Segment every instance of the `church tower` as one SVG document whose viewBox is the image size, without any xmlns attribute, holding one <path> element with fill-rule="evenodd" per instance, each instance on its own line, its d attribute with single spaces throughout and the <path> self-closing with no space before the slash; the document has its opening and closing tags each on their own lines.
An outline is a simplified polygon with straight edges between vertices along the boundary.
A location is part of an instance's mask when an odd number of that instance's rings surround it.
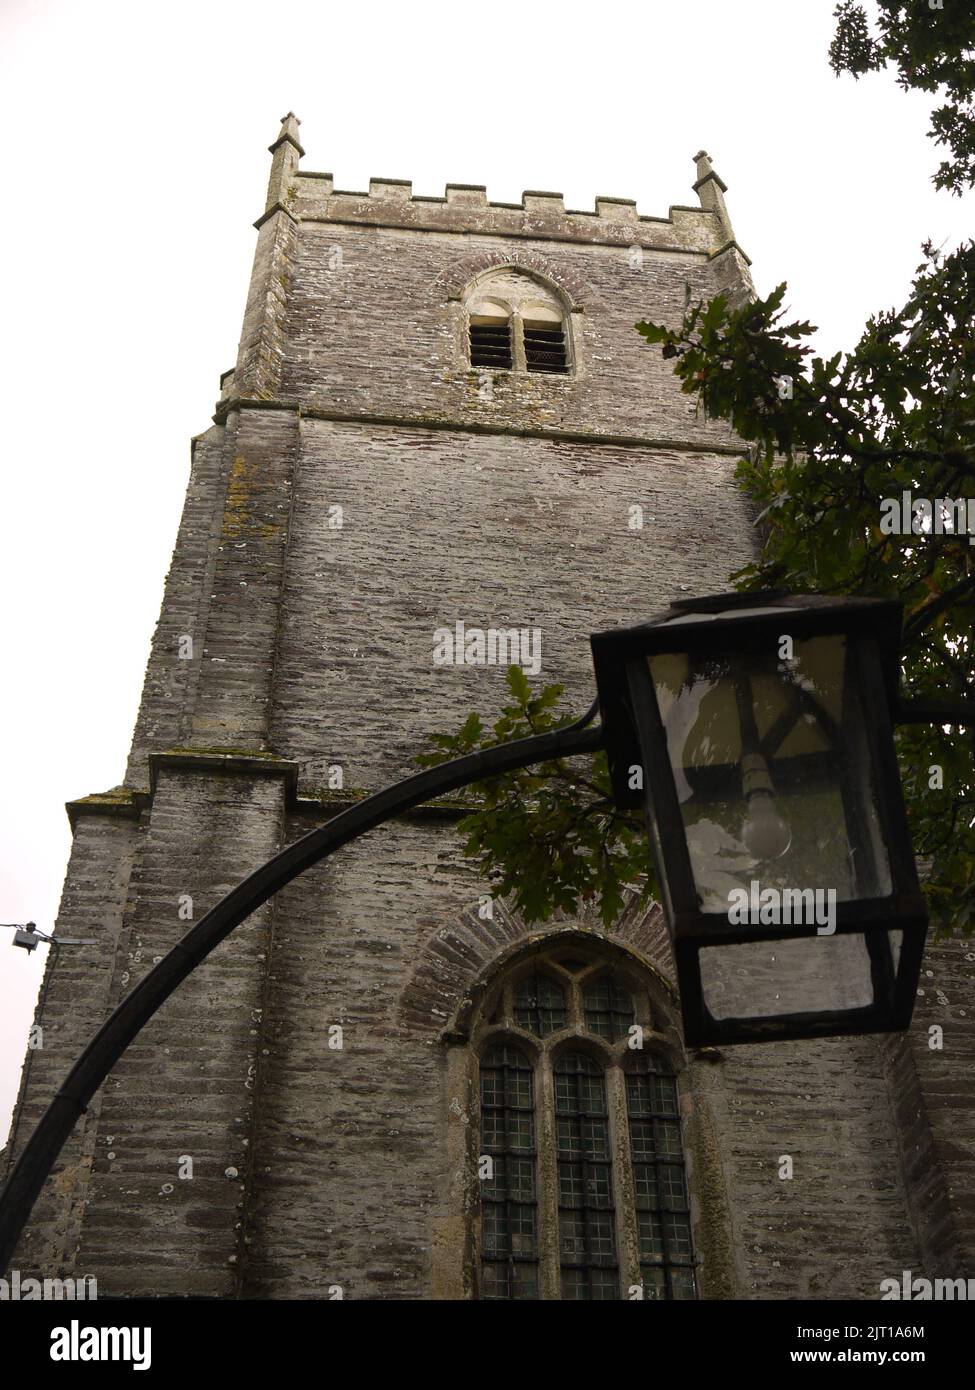
<svg viewBox="0 0 975 1390">
<path fill-rule="evenodd" d="M 559 193 L 527 191 L 519 205 L 490 203 L 482 186 L 449 184 L 442 198 L 414 196 L 403 180 L 373 178 L 366 193 L 335 190 L 331 175 L 304 171 L 298 118 L 288 113 L 275 142 L 236 365 L 223 375 L 213 424 L 193 441 L 189 486 L 123 785 L 69 804 L 74 840 L 57 929 L 95 944 L 52 953 L 38 1017 L 45 1045 L 29 1055 L 9 1146 L 15 1156 L 82 1045 L 134 984 L 211 905 L 274 852 L 361 796 L 407 774 L 431 731 L 453 730 L 471 709 L 491 717 L 505 701 L 504 666 L 435 661 L 439 628 L 537 631 L 529 680 L 562 683 L 580 715 L 594 696 L 587 634 L 643 618 L 679 596 L 715 592 L 754 554 L 752 516 L 732 477 L 741 447 L 724 424 L 698 416 L 666 364 L 633 330 L 638 319 L 679 322 L 686 301 L 754 292 L 708 154 L 696 155 L 695 205 L 643 217 L 629 198 L 597 197 L 594 211 L 567 210 Z M 975 1061 L 970 969 L 960 942 L 933 947 L 912 1034 L 690 1051 L 683 1044 L 660 912 L 630 903 L 610 931 L 586 913 L 530 928 L 486 889 L 459 849 L 457 802 L 439 802 L 401 817 L 298 878 L 226 940 L 141 1032 L 81 1119 L 36 1207 L 13 1264 L 26 1273 L 97 1278 L 100 1295 L 358 1299 L 878 1297 L 880 1281 L 905 1269 L 947 1276 L 973 1266 L 972 1104 L 954 1083 Z M 634 1023 L 649 1041 L 638 1055 L 626 1046 Z M 929 1047 L 930 1025 L 945 1026 L 945 1048 Z"/>
</svg>

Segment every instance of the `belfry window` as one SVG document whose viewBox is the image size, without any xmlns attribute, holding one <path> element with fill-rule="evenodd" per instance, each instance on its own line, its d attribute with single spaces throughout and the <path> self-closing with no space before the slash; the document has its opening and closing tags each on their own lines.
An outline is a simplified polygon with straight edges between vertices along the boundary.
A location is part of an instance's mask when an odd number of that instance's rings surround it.
<svg viewBox="0 0 975 1390">
<path fill-rule="evenodd" d="M 568 374 L 571 368 L 569 321 L 565 307 L 551 290 L 526 272 L 507 266 L 481 278 L 467 295 L 466 304 L 469 359 L 472 368 L 517 371 L 541 374 Z"/>
<path fill-rule="evenodd" d="M 650 995 L 635 973 L 618 974 L 588 945 L 581 954 L 551 952 L 511 968 L 486 996 L 472 1042 L 480 1064 L 475 1288 L 481 1299 L 650 1300 L 696 1298 L 690 1202 L 684 1166 L 677 1084 Z"/>
</svg>

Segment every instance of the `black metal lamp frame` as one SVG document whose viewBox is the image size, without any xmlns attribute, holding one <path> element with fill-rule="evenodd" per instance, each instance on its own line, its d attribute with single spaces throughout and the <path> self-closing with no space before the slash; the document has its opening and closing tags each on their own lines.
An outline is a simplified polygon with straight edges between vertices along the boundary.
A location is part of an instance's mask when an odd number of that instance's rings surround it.
<svg viewBox="0 0 975 1390">
<path fill-rule="evenodd" d="M 667 625 L 673 609 L 656 622 L 593 636 L 592 645 L 615 798 L 630 807 L 641 805 L 646 813 L 658 882 L 672 937 L 686 1043 L 691 1047 L 900 1030 L 910 1024 L 927 927 L 927 913 L 918 882 L 894 750 L 890 712 L 896 699 L 901 605 L 891 601 L 849 598 L 836 601 L 801 595 L 751 594 L 683 602 L 673 607 L 689 614 L 745 606 L 787 608 L 789 633 L 796 640 L 829 634 L 850 636 L 849 654 L 865 711 L 864 729 L 876 778 L 882 837 L 889 856 L 892 885 L 890 896 L 837 903 L 836 934 L 863 934 L 870 962 L 873 1002 L 868 1006 L 717 1019 L 707 1009 L 701 980 L 700 951 L 707 947 L 809 937 L 808 925 L 743 925 L 730 922 L 726 914 L 701 911 L 664 729 L 648 665 L 650 655 L 678 652 L 694 655 L 734 654 L 771 641 L 782 631 L 783 615 L 764 613 Z M 899 960 L 892 961 L 889 931 L 903 932 Z M 634 765 L 643 769 L 643 791 L 631 786 Z"/>
</svg>

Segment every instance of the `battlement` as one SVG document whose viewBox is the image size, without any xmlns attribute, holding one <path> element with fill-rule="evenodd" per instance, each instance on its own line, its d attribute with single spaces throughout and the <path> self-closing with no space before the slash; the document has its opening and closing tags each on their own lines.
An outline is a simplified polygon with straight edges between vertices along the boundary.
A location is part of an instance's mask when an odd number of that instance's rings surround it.
<svg viewBox="0 0 975 1390">
<path fill-rule="evenodd" d="M 300 172 L 294 178 L 291 198 L 284 206 L 299 222 L 324 222 L 406 228 L 419 231 L 462 232 L 616 245 L 638 245 L 649 248 L 711 252 L 728 241 L 715 212 L 704 208 L 672 204 L 666 217 L 639 215 L 635 200 L 598 195 L 593 210 L 566 209 L 562 193 L 526 190 L 519 204 L 490 201 L 485 186 L 447 183 L 443 197 L 413 194 L 411 181 L 382 178 L 370 178 L 368 192 L 335 189 L 333 175 Z"/>
<path fill-rule="evenodd" d="M 622 246 L 713 255 L 735 240 L 724 202 L 725 184 L 715 172 L 705 150 L 694 156 L 697 177 L 693 184 L 700 206 L 670 205 L 666 217 L 640 214 L 634 199 L 598 194 L 592 210 L 566 209 L 562 193 L 527 189 L 518 204 L 490 201 L 484 184 L 447 183 L 443 197 L 413 194 L 412 181 L 385 177 L 370 178 L 367 192 L 335 189 L 333 174 L 301 171 L 297 119 L 291 112 L 283 119 L 281 133 L 271 149 L 276 155 L 265 211 L 256 226 L 281 212 L 299 223 L 332 223 L 446 233 L 462 233 Z"/>
</svg>

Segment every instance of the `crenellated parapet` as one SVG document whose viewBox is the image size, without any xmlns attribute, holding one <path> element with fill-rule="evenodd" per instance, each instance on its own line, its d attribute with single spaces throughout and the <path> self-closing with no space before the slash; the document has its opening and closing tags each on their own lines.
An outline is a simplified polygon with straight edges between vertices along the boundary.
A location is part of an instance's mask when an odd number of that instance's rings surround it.
<svg viewBox="0 0 975 1390">
<path fill-rule="evenodd" d="M 640 214 L 634 199 L 603 195 L 595 197 L 593 211 L 566 209 L 562 193 L 527 189 L 518 204 L 490 201 L 484 184 L 448 183 L 442 197 L 414 194 L 411 181 L 385 177 L 370 178 L 367 192 L 336 189 L 333 174 L 300 170 L 303 150 L 298 138 L 299 119 L 290 113 L 282 119 L 280 135 L 270 147 L 273 158 L 264 213 L 257 225 L 281 210 L 301 222 L 321 222 L 447 232 L 462 231 L 491 235 L 621 246 L 635 245 L 646 249 L 714 254 L 735 239 L 724 199 L 726 188 L 704 150 L 695 155 L 699 206 L 671 205 L 666 217 Z"/>
<path fill-rule="evenodd" d="M 437 232 L 475 232 L 485 235 L 621 246 L 635 245 L 650 250 L 712 253 L 729 239 L 727 222 L 715 205 L 697 207 L 671 206 L 666 217 L 640 215 L 633 199 L 598 196 L 593 211 L 566 209 L 562 193 L 528 190 L 517 204 L 489 201 L 484 185 L 448 184 L 442 197 L 414 195 L 409 181 L 370 179 L 367 193 L 335 189 L 332 174 L 297 173 L 294 184 L 293 214 L 302 222 L 338 223 Z"/>
</svg>

